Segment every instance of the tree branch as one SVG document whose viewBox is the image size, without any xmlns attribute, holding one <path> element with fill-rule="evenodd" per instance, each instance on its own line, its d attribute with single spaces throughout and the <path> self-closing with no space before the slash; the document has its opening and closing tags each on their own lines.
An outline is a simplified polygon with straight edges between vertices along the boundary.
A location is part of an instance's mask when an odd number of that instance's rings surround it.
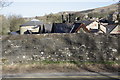
<svg viewBox="0 0 120 80">
<path fill-rule="evenodd" d="M 7 0 L 0 0 L 0 7 L 1 9 L 8 6 L 12 4 L 14 2 L 11 2 Z"/>
</svg>

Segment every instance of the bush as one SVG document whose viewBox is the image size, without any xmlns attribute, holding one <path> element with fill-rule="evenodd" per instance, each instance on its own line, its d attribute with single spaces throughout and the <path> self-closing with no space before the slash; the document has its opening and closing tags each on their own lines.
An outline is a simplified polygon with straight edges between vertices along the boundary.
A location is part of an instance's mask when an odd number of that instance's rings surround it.
<svg viewBox="0 0 120 80">
<path fill-rule="evenodd" d="M 25 22 L 25 21 L 21 16 L 17 15 L 11 15 L 13 16 L 9 16 L 8 19 L 10 24 L 9 28 L 10 26 L 10 31 L 13 32 L 14 31 L 18 31 L 19 30 L 19 26 Z"/>
<path fill-rule="evenodd" d="M 7 35 L 9 31 L 9 22 L 7 18 L 5 16 L 1 15 L 0 16 L 0 34 L 3 35 Z"/>
</svg>

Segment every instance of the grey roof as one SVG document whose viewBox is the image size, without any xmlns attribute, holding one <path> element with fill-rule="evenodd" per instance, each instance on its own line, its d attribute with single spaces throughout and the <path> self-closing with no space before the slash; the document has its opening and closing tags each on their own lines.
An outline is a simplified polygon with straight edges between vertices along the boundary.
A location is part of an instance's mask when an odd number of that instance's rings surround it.
<svg viewBox="0 0 120 80">
<path fill-rule="evenodd" d="M 99 32 L 99 29 L 91 29 L 90 31 L 91 33 L 95 33 Z"/>
<path fill-rule="evenodd" d="M 73 33 L 77 30 L 75 29 L 78 29 L 79 26 L 80 28 L 81 23 L 75 23 L 73 26 L 73 30 L 70 32 Z"/>
<path fill-rule="evenodd" d="M 55 33 L 75 33 L 75 32 L 78 28 L 79 26 L 80 28 L 81 23 L 73 23 L 75 24 L 69 23 L 54 23 L 53 25 L 52 32 Z"/>
<path fill-rule="evenodd" d="M 19 35 L 19 33 L 17 32 L 10 32 L 11 35 Z"/>
<path fill-rule="evenodd" d="M 85 21 L 78 21 L 75 23 L 82 23 L 86 25 L 86 26 L 92 23 L 93 22 L 95 21 L 89 21 L 83 20 Z"/>
<path fill-rule="evenodd" d="M 74 27 L 71 33 L 74 33 L 82 29 L 86 32 L 91 32 L 86 28 L 87 27 L 83 25 L 85 24 L 80 23 L 74 23 Z M 82 24 L 82 25 L 81 26 L 81 24 Z"/>
<path fill-rule="evenodd" d="M 109 21 L 105 19 L 101 19 L 100 21 L 99 19 L 99 22 L 104 23 L 109 23 Z"/>
<path fill-rule="evenodd" d="M 113 24 L 115 25 L 107 25 L 106 28 L 106 32 L 109 33 L 117 27 L 117 24 Z"/>
<path fill-rule="evenodd" d="M 34 19 L 24 24 L 20 25 L 21 27 L 24 26 L 32 26 L 39 25 L 43 25 L 43 22 L 40 21 L 36 19 Z"/>
<path fill-rule="evenodd" d="M 55 33 L 69 33 L 73 26 L 73 24 L 69 23 L 54 23 L 53 25 L 52 32 Z"/>
</svg>

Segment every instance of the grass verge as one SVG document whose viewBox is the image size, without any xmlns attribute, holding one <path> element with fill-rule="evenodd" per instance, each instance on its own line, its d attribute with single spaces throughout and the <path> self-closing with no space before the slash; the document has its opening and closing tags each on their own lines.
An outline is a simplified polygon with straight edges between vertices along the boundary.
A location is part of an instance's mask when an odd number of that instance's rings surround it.
<svg viewBox="0 0 120 80">
<path fill-rule="evenodd" d="M 51 72 L 88 72 L 92 71 L 93 73 L 93 71 L 102 72 L 115 72 L 119 71 L 120 67 L 120 63 L 118 62 L 110 61 L 112 62 L 108 61 L 110 62 L 87 62 L 71 61 L 50 61 L 44 60 L 46 61 L 30 61 L 26 63 L 22 63 L 14 64 L 11 65 L 5 64 L 1 67 L 3 67 L 3 73 L 44 73 L 48 72 L 46 73 Z"/>
</svg>

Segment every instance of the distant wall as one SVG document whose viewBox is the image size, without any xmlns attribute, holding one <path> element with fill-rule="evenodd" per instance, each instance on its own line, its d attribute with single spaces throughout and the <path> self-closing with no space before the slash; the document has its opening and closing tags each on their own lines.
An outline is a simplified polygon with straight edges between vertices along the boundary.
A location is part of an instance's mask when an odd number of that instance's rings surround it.
<svg viewBox="0 0 120 80">
<path fill-rule="evenodd" d="M 3 59 L 6 59 L 6 62 L 12 63 L 13 62 L 15 63 L 25 61 L 35 60 L 39 61 L 43 60 L 62 61 L 100 61 L 116 61 L 120 60 L 120 48 L 118 45 L 120 42 L 120 35 L 113 36 L 111 35 L 105 35 L 89 34 L 85 34 L 83 33 L 79 34 L 73 33 L 75 34 L 50 34 L 32 35 L 26 35 L 8 36 L 3 36 L 2 39 L 2 55 Z"/>
</svg>

